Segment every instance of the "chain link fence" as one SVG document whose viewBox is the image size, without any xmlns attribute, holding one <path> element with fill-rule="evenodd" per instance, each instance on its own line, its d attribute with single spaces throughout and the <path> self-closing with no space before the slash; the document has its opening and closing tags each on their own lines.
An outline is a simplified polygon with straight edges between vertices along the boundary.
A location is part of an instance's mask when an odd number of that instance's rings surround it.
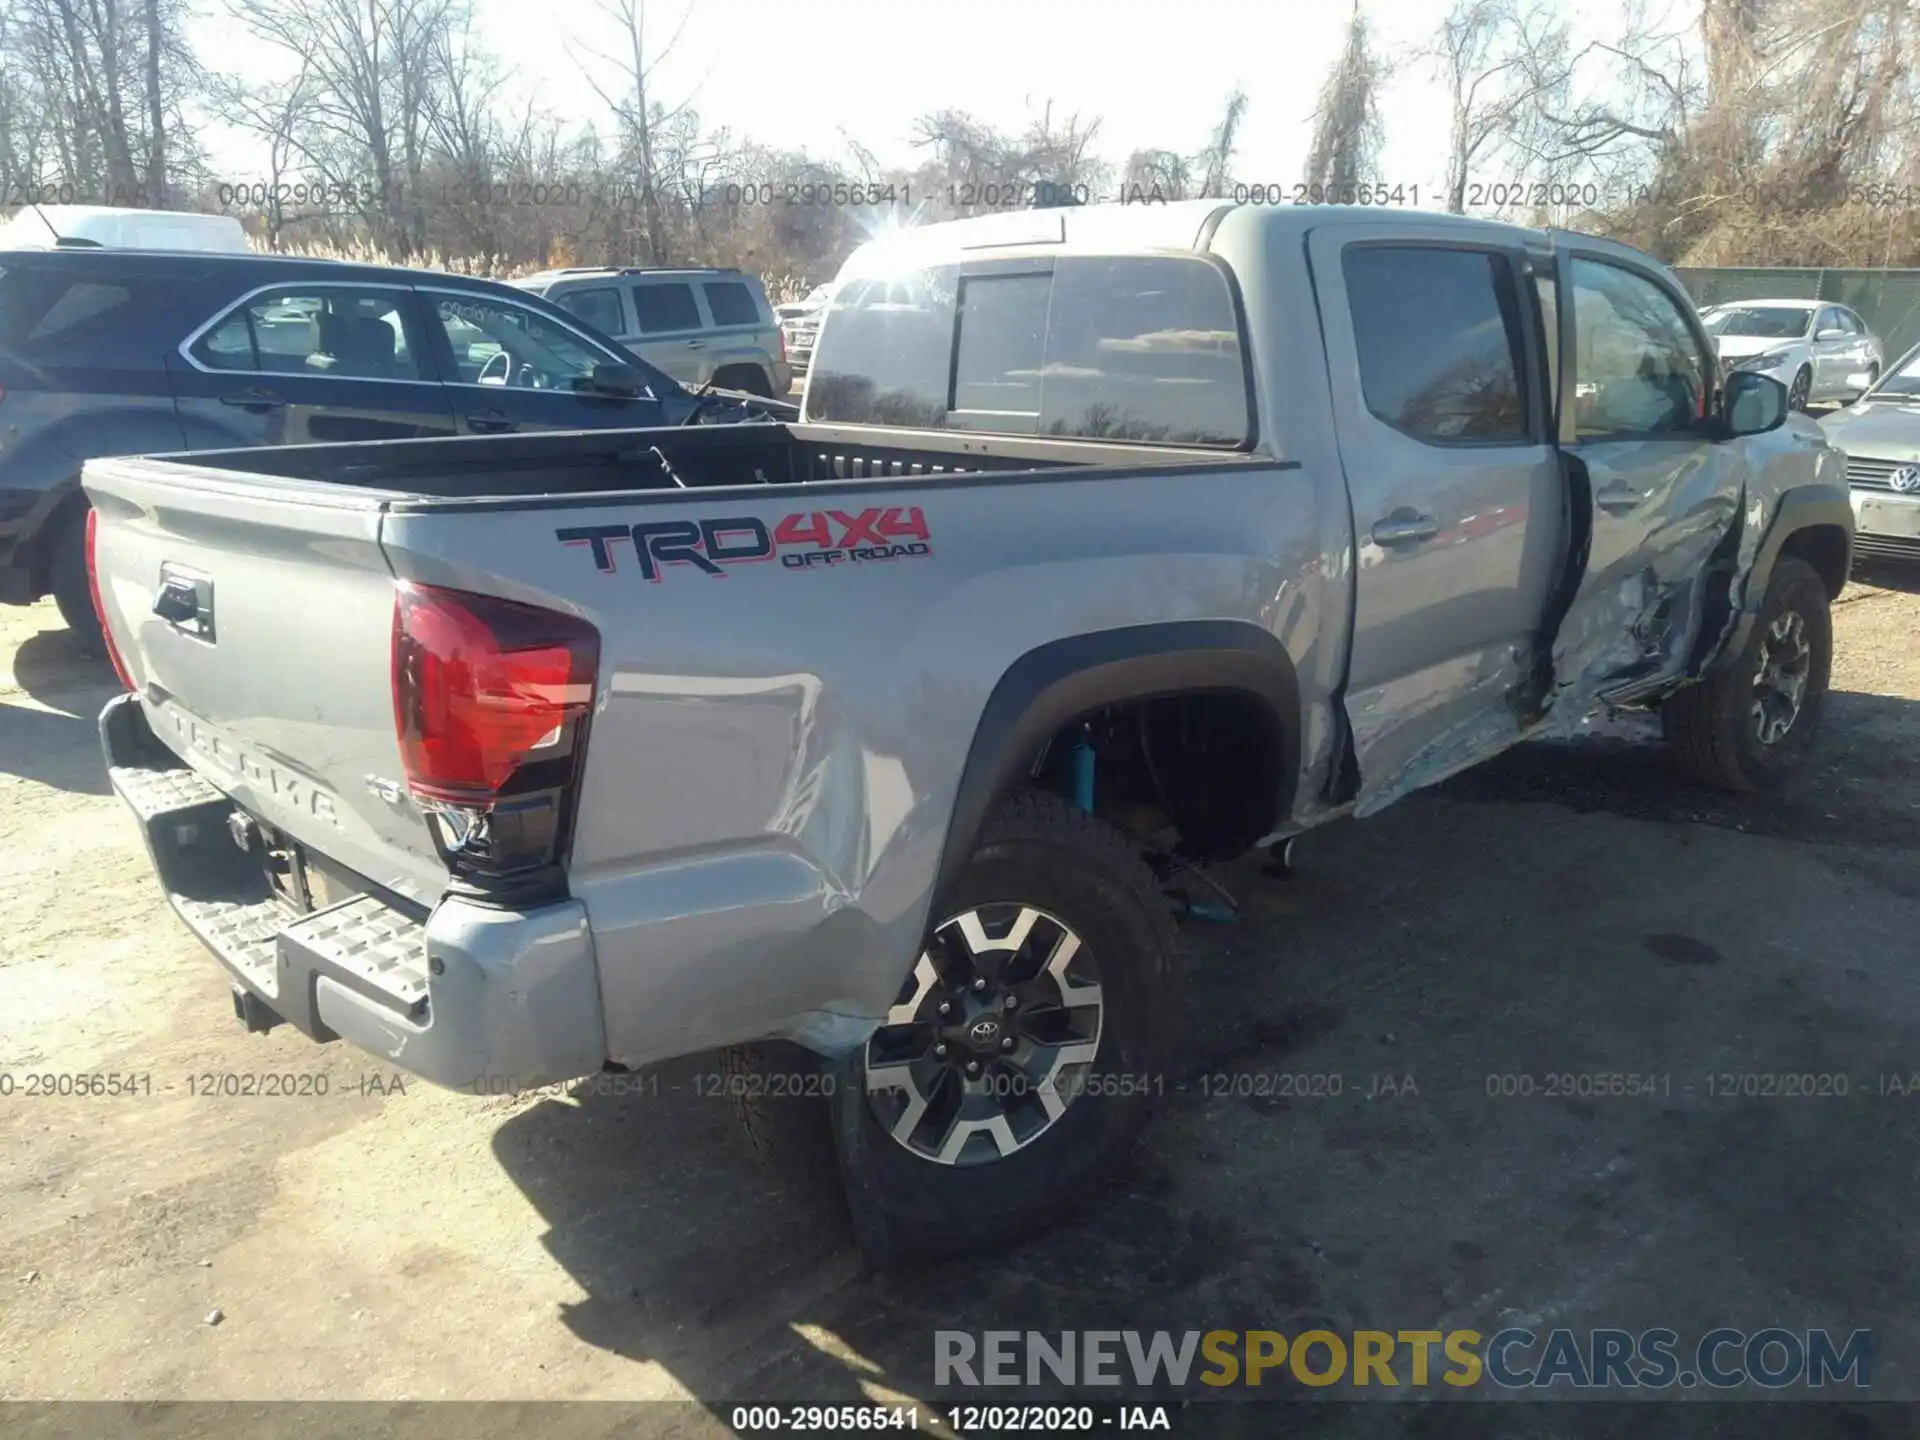
<svg viewBox="0 0 1920 1440">
<path fill-rule="evenodd" d="M 1678 268 L 1676 274 L 1700 308 L 1723 303 L 1768 298 L 1820 300 L 1845 305 L 1860 315 L 1883 342 L 1889 366 L 1920 340 L 1920 269 L 1751 268 Z"/>
</svg>

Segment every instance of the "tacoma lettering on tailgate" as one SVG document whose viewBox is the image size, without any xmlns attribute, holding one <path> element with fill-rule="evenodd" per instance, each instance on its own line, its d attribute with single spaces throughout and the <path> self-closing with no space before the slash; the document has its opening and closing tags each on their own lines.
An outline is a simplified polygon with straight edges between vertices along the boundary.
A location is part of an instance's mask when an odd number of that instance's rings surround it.
<svg viewBox="0 0 1920 1440">
<path fill-rule="evenodd" d="M 921 507 L 872 507 L 856 513 L 831 510 L 786 515 L 771 528 L 755 516 L 561 528 L 554 533 L 564 545 L 588 548 L 598 572 L 617 573 L 619 545 L 631 543 L 642 578 L 658 584 L 667 565 L 690 565 L 711 576 L 724 576 L 727 565 L 777 560 L 785 568 L 799 570 L 931 555 L 930 536 Z"/>
<path fill-rule="evenodd" d="M 176 704 L 169 704 L 163 713 L 185 745 L 226 772 L 249 782 L 257 793 L 273 794 L 329 825 L 339 825 L 333 798 L 309 781 L 237 747 Z"/>
</svg>

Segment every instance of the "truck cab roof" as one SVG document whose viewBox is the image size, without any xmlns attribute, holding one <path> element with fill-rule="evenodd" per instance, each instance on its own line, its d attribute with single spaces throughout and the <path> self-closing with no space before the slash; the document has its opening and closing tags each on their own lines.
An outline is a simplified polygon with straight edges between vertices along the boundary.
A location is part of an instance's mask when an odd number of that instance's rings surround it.
<svg viewBox="0 0 1920 1440">
<path fill-rule="evenodd" d="M 1164 202 L 1112 202 L 1089 206 L 1006 211 L 885 233 L 857 249 L 846 273 L 861 273 L 882 253 L 892 262 L 922 263 L 936 255 L 1045 246 L 1048 251 L 1118 253 L 1208 249 L 1215 234 L 1228 225 L 1301 233 L 1319 223 L 1363 218 L 1372 225 L 1430 228 L 1437 223 L 1469 233 L 1509 237 L 1544 236 L 1545 232 L 1499 222 L 1382 206 L 1264 205 L 1220 198 Z"/>
</svg>

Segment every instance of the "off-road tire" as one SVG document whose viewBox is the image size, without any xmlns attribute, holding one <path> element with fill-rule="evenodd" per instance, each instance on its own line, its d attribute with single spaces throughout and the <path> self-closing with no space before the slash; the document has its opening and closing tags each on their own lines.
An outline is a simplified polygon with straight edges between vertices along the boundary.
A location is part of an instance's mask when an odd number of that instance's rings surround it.
<svg viewBox="0 0 1920 1440">
<path fill-rule="evenodd" d="M 53 539 L 49 562 L 49 582 L 58 609 L 82 653 L 94 659 L 105 655 L 105 644 L 100 620 L 94 606 L 86 563 L 85 540 L 87 510 L 83 508 L 63 525 Z"/>
<path fill-rule="evenodd" d="M 837 1084 L 830 1099 L 835 1144 L 856 1236 L 869 1263 L 882 1267 L 913 1258 L 958 1254 L 1007 1243 L 1045 1227 L 1098 1196 L 1123 1163 L 1165 1090 L 1177 1029 L 1175 925 L 1160 889 L 1133 841 L 1050 793 L 1020 792 L 987 822 L 966 868 L 934 907 L 933 928 L 980 905 L 1029 904 L 1059 918 L 1097 959 L 1103 1009 L 1101 1039 L 1085 1083 L 1050 1127 L 1017 1150 L 980 1165 L 956 1166 L 926 1158 L 896 1141 L 875 1116 L 865 1093 L 865 1047 L 836 1064 Z"/>
<path fill-rule="evenodd" d="M 1824 582 L 1813 566 L 1798 557 L 1784 556 L 1774 566 L 1759 613 L 1741 652 L 1717 664 L 1702 680 L 1675 693 L 1662 707 L 1663 730 L 1677 765 L 1691 779 L 1731 791 L 1759 791 L 1777 788 L 1802 764 L 1817 738 L 1830 675 L 1832 644 L 1830 604 Z M 1762 650 L 1772 629 L 1789 610 L 1801 616 L 1810 653 L 1805 694 L 1789 731 L 1772 745 L 1762 744 L 1751 712 Z"/>
<path fill-rule="evenodd" d="M 719 1052 L 718 1062 L 734 1114 L 751 1151 L 763 1164 L 802 1184 L 834 1179 L 836 1171 L 825 1092 L 836 1078 L 821 1060 L 796 1046 L 775 1042 L 728 1046 Z"/>
</svg>

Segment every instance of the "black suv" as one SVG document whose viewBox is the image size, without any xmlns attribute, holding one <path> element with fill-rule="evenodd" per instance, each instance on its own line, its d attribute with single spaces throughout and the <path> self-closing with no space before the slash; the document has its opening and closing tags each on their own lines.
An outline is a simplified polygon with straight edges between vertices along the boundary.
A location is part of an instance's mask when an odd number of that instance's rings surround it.
<svg viewBox="0 0 1920 1440">
<path fill-rule="evenodd" d="M 319 442 L 794 418 L 794 406 L 725 393 L 696 395 L 554 304 L 506 284 L 439 273 L 308 259 L 90 249 L 0 252 L 0 602 L 26 605 L 51 592 L 71 629 L 88 645 L 99 643 L 84 559 L 86 501 L 77 481 L 83 460 L 95 456 Z"/>
</svg>

